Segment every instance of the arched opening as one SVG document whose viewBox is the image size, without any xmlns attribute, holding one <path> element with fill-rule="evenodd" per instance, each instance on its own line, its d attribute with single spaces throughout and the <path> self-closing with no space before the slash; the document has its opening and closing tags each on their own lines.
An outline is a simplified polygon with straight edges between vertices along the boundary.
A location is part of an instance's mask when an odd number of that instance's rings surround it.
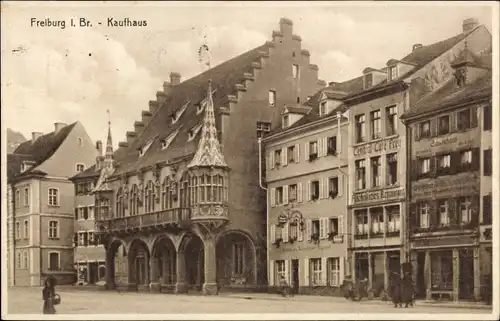
<svg viewBox="0 0 500 321">
<path fill-rule="evenodd" d="M 110 245 L 107 251 L 108 259 L 108 266 L 105 268 L 104 273 L 101 274 L 101 270 L 99 268 L 99 276 L 104 278 L 106 274 L 106 268 L 109 274 L 108 281 L 113 281 L 115 285 L 126 285 L 128 282 L 128 268 L 127 255 L 125 247 L 120 240 L 114 240 Z"/>
<path fill-rule="evenodd" d="M 136 239 L 131 243 L 128 255 L 129 271 L 130 269 L 129 278 L 129 283 L 134 284 L 138 286 L 145 286 L 149 285 L 149 252 L 146 244 L 140 239 Z"/>
<path fill-rule="evenodd" d="M 201 290 L 204 282 L 204 246 L 203 242 L 197 235 L 193 234 L 185 235 L 185 238 L 181 244 L 179 251 L 183 251 L 184 260 L 185 264 L 184 275 L 186 283 L 190 289 Z"/>
<path fill-rule="evenodd" d="M 256 285 L 256 252 L 254 244 L 250 237 L 244 233 L 239 231 L 229 231 L 218 238 L 216 250 L 217 256 L 217 278 L 222 286 L 239 286 L 243 287 L 249 285 Z"/>
<path fill-rule="evenodd" d="M 98 280 L 103 280 L 105 277 L 106 273 L 106 269 L 105 265 L 100 265 L 98 269 Z"/>
<path fill-rule="evenodd" d="M 151 264 L 154 264 L 153 269 L 153 273 L 152 277 L 151 282 L 158 283 L 164 285 L 175 285 L 176 281 L 176 252 L 175 247 L 172 241 L 167 237 L 162 236 L 158 239 L 153 246 L 152 255 L 153 261 L 152 259 Z"/>
</svg>

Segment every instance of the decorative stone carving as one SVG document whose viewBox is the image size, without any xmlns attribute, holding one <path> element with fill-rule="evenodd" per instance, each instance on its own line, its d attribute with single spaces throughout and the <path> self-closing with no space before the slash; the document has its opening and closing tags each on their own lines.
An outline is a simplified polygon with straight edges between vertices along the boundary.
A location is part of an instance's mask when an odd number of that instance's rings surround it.
<svg viewBox="0 0 500 321">
<path fill-rule="evenodd" d="M 227 206 L 220 204 L 201 204 L 199 205 L 193 206 L 192 209 L 191 217 L 194 218 L 201 217 L 199 218 L 213 217 L 214 219 L 227 218 L 228 214 Z"/>
</svg>

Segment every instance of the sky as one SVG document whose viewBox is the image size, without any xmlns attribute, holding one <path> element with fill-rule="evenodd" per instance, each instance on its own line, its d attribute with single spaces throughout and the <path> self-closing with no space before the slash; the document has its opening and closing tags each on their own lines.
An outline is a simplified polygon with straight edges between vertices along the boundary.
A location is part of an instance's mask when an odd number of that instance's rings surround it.
<svg viewBox="0 0 500 321">
<path fill-rule="evenodd" d="M 148 110 L 148 101 L 156 99 L 156 93 L 172 71 L 179 72 L 184 81 L 203 71 L 197 57 L 198 48 L 204 43 L 209 46 L 213 66 L 269 41 L 273 30 L 279 30 L 279 21 L 282 16 L 293 20 L 293 33 L 302 37 L 302 48 L 311 51 L 311 63 L 319 65 L 319 78 L 327 81 L 343 81 L 359 76 L 365 67 L 382 67 L 391 58 L 400 59 L 410 52 L 414 43 L 430 44 L 461 33 L 463 19 L 476 18 L 492 32 L 491 4 L 472 2 L 431 4 L 422 2 L 414 3 L 297 2 L 201 3 L 188 2 L 160 3 L 60 3 L 2 3 L 2 64 L 1 99 L 3 128 L 9 127 L 31 138 L 31 132 L 52 132 L 55 122 L 71 123 L 77 121 L 82 123 L 93 140 L 105 140 L 108 119 L 106 110 L 110 110 L 114 145 L 126 140 L 125 132 L 133 129 L 133 122 L 141 119 L 141 110 Z M 106 27 L 108 18 L 121 19 L 147 20 L 147 27 Z M 66 20 L 66 28 L 31 26 L 31 18 L 39 19 Z M 92 23 L 92 27 L 69 27 L 70 18 L 84 18 Z"/>
</svg>

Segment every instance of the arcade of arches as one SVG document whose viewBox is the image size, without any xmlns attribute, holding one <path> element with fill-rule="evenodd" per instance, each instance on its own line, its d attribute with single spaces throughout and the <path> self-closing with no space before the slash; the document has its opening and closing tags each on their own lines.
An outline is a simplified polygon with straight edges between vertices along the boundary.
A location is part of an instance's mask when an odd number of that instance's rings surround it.
<svg viewBox="0 0 500 321">
<path fill-rule="evenodd" d="M 150 248 L 142 238 L 134 238 L 126 248 L 125 242 L 116 239 L 108 245 L 106 255 L 107 272 L 106 277 L 106 282 L 108 289 L 120 288 L 135 289 L 147 288 L 156 292 L 172 289 L 179 293 L 186 292 L 190 290 L 202 291 L 206 294 L 217 294 L 218 287 L 233 286 L 257 286 L 257 261 L 255 245 L 251 238 L 242 232 L 238 231 L 228 231 L 219 235 L 215 241 L 210 239 L 203 239 L 194 233 L 188 233 L 184 235 L 177 248 L 167 233 L 159 234 Z"/>
</svg>

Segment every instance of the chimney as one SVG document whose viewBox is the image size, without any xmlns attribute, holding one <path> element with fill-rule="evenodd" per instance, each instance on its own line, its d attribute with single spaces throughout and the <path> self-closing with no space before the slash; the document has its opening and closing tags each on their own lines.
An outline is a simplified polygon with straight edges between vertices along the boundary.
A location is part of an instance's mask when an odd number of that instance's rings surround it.
<svg viewBox="0 0 500 321">
<path fill-rule="evenodd" d="M 57 134 L 60 130 L 66 126 L 67 126 L 67 124 L 59 122 L 56 122 L 54 125 L 54 133 Z"/>
<path fill-rule="evenodd" d="M 42 134 L 44 133 L 38 132 L 32 132 L 32 143 L 33 143 L 39 138 L 44 135 Z"/>
<path fill-rule="evenodd" d="M 414 50 L 419 49 L 423 47 L 423 45 L 419 43 L 415 44 L 414 43 L 412 51 L 416 51 Z"/>
<path fill-rule="evenodd" d="M 176 85 L 180 84 L 181 77 L 180 73 L 176 72 L 171 72 L 170 75 L 170 82 L 171 86 L 176 86 Z"/>
<path fill-rule="evenodd" d="M 103 144 L 101 140 L 97 140 L 96 143 L 96 148 L 98 152 L 98 156 L 102 156 L 103 154 Z"/>
<path fill-rule="evenodd" d="M 470 31 L 476 28 L 479 24 L 477 19 L 473 18 L 468 18 L 463 21 L 463 26 L 462 24 L 463 29 L 463 33 Z"/>
</svg>

